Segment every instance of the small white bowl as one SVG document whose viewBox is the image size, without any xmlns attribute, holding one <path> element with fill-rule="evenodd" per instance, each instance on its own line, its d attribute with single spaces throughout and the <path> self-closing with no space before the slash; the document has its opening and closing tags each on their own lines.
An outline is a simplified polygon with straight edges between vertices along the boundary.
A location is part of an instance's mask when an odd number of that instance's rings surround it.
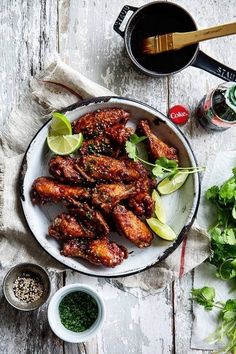
<svg viewBox="0 0 236 354">
<path fill-rule="evenodd" d="M 74 343 L 79 343 L 87 341 L 96 335 L 101 328 L 103 324 L 105 317 L 105 306 L 103 300 L 99 294 L 94 290 L 90 287 L 86 285 L 77 283 L 65 286 L 56 292 L 51 299 L 49 304 L 48 311 L 48 318 L 49 324 L 52 330 L 58 337 L 67 342 Z M 59 305 L 64 297 L 70 293 L 74 292 L 79 291 L 84 292 L 88 294 L 94 298 L 97 303 L 98 307 L 98 316 L 96 320 L 90 328 L 85 331 L 81 332 L 74 332 L 65 328 L 61 322 L 59 312 Z"/>
</svg>

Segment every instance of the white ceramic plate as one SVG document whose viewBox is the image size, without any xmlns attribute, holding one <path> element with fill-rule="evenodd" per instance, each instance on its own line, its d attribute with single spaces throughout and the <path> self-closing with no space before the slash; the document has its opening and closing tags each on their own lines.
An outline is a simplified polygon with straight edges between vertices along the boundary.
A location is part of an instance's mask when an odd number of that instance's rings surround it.
<svg viewBox="0 0 236 354">
<path fill-rule="evenodd" d="M 64 208 L 60 205 L 47 204 L 43 206 L 33 205 L 30 198 L 30 192 L 32 184 L 36 177 L 49 175 L 48 170 L 48 163 L 52 155 L 49 151 L 46 142 L 50 122 L 47 122 L 38 132 L 31 142 L 25 154 L 21 169 L 20 180 L 20 196 L 25 217 L 29 227 L 36 239 L 45 250 L 53 257 L 68 267 L 85 274 L 94 276 L 111 277 L 115 277 L 129 275 L 139 272 L 152 266 L 167 257 L 182 242 L 184 234 L 190 227 L 195 217 L 199 203 L 200 185 L 198 174 L 190 175 L 183 187 L 171 195 L 163 197 L 167 212 L 168 222 L 178 236 L 174 242 L 168 242 L 155 237 L 151 246 L 145 249 L 139 249 L 117 233 L 112 234 L 112 239 L 127 247 L 130 254 L 128 258 L 120 265 L 114 268 L 106 268 L 102 266 L 95 266 L 84 260 L 76 258 L 71 258 L 60 255 L 59 244 L 56 240 L 47 236 L 48 226 L 56 215 Z M 100 97 L 77 103 L 67 108 L 62 112 L 72 121 L 82 116 L 87 113 L 100 109 L 115 107 L 121 108 L 130 112 L 132 118 L 128 125 L 135 127 L 138 120 L 142 118 L 149 119 L 151 123 L 153 132 L 166 142 L 172 145 L 178 149 L 180 164 L 182 166 L 196 166 L 196 160 L 188 142 L 179 129 L 171 123 L 169 119 L 156 110 L 149 106 L 138 101 L 119 97 Z"/>
</svg>

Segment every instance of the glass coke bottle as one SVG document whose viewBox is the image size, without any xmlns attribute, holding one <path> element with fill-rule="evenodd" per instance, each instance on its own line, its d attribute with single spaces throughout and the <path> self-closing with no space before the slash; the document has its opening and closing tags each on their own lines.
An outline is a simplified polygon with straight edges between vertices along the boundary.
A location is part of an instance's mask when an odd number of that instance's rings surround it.
<svg viewBox="0 0 236 354">
<path fill-rule="evenodd" d="M 220 84 L 217 88 L 211 91 L 203 97 L 198 106 L 196 111 L 196 115 L 199 122 L 204 128 L 215 131 L 223 131 L 233 126 L 236 126 L 236 82 L 228 82 L 226 83 Z"/>
</svg>

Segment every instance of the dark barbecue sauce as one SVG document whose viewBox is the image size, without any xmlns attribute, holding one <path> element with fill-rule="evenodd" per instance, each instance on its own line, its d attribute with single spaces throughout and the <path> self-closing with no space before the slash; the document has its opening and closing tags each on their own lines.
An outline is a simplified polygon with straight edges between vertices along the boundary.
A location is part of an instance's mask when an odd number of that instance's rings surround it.
<svg viewBox="0 0 236 354">
<path fill-rule="evenodd" d="M 167 3 L 163 5 L 159 4 L 158 6 L 153 5 L 143 10 L 143 14 L 137 15 L 131 23 L 129 37 L 132 54 L 141 66 L 151 71 L 166 74 L 179 70 L 188 64 L 192 58 L 197 47 L 196 45 L 192 45 L 179 50 L 172 51 L 167 53 L 163 53 L 155 55 L 142 54 L 142 42 L 144 38 L 158 34 L 163 34 L 175 32 L 182 32 L 194 30 L 196 29 L 194 22 L 181 8 L 175 7 Z"/>
</svg>

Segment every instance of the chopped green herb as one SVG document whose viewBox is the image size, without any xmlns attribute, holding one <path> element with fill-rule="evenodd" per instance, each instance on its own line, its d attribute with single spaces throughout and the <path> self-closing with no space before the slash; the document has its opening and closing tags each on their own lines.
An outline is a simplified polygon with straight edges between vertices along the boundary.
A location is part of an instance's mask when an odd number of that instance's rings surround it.
<svg viewBox="0 0 236 354">
<path fill-rule="evenodd" d="M 91 327 L 96 320 L 98 315 L 98 306 L 94 298 L 88 294 L 84 292 L 79 291 L 75 291 L 65 296 L 62 300 L 59 306 L 59 313 L 61 321 L 64 327 L 74 332 L 81 332 L 86 330 Z"/>
</svg>

